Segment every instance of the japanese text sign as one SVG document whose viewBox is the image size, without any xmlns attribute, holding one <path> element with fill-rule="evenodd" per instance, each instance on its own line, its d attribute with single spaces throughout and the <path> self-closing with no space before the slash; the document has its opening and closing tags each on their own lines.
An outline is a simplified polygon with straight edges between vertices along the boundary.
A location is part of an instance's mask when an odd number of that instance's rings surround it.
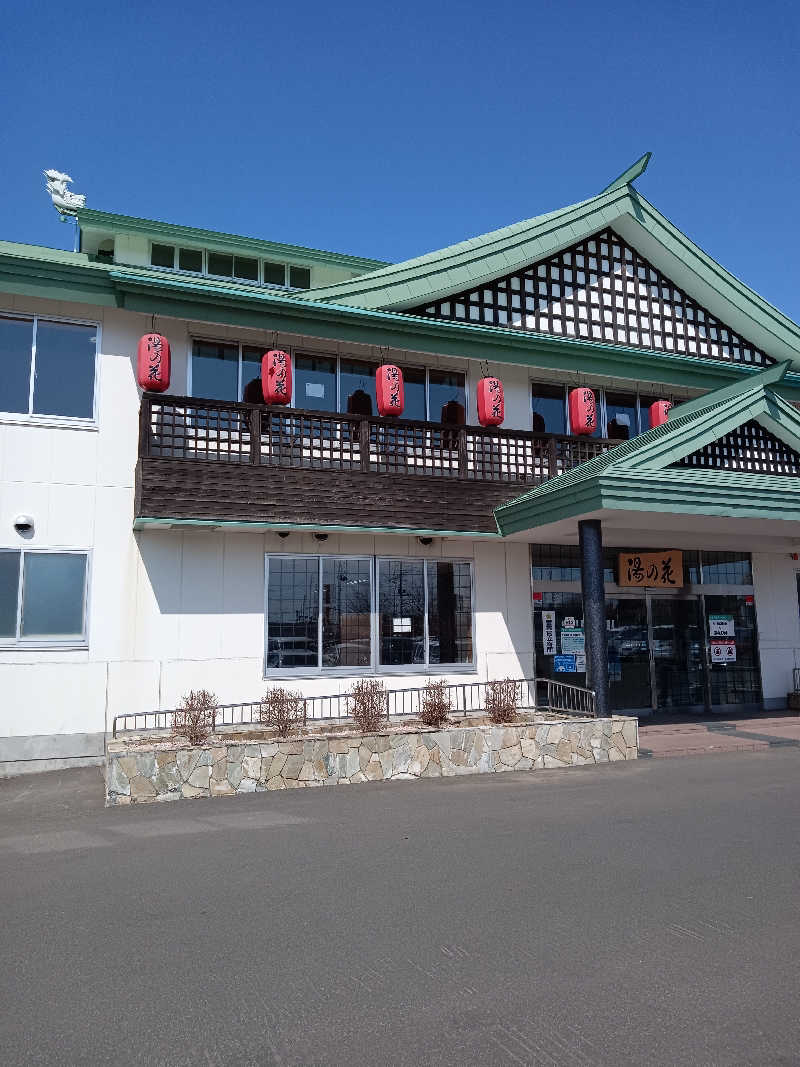
<svg viewBox="0 0 800 1067">
<path fill-rule="evenodd" d="M 681 551 L 663 551 L 661 552 L 631 553 L 620 553 L 618 562 L 619 586 L 626 587 L 683 588 L 683 560 Z"/>
</svg>

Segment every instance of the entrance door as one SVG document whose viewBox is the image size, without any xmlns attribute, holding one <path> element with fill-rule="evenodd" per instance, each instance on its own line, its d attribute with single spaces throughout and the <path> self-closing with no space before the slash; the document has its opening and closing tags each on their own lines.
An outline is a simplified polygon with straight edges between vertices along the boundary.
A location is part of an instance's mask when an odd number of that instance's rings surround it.
<svg viewBox="0 0 800 1067">
<path fill-rule="evenodd" d="M 640 597 L 610 597 L 606 599 L 606 607 L 610 702 L 615 711 L 638 711 L 645 714 L 652 710 L 652 705 L 647 610 L 646 599 Z"/>
<path fill-rule="evenodd" d="M 698 597 L 662 597 L 647 593 L 650 621 L 650 644 L 652 663 L 654 708 L 685 712 L 703 712 L 706 704 L 705 661 L 705 644 L 701 605 Z"/>
</svg>

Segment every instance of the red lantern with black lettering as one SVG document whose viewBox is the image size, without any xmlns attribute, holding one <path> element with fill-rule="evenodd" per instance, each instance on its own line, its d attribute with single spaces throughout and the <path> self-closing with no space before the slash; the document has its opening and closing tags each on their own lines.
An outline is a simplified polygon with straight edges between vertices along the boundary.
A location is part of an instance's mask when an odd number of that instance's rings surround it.
<svg viewBox="0 0 800 1067">
<path fill-rule="evenodd" d="M 502 383 L 499 378 L 488 376 L 479 381 L 477 391 L 477 409 L 479 423 L 485 427 L 501 425 L 504 419 L 504 392 Z"/>
<path fill-rule="evenodd" d="M 165 392 L 170 386 L 170 346 L 168 340 L 163 335 L 152 332 L 142 336 L 138 344 L 137 355 L 137 382 L 143 389 L 155 392 Z"/>
<path fill-rule="evenodd" d="M 274 349 L 265 353 L 262 359 L 262 368 L 261 377 L 264 402 L 271 405 L 282 405 L 290 403 L 292 394 L 292 371 L 290 355 L 284 351 Z"/>
<path fill-rule="evenodd" d="M 587 387 L 578 387 L 569 391 L 569 414 L 570 430 L 573 435 L 586 436 L 592 435 L 597 431 L 598 419 L 596 399 L 593 390 Z"/>
<path fill-rule="evenodd" d="M 390 364 L 385 364 L 378 367 L 376 374 L 376 396 L 378 413 L 382 416 L 399 416 L 404 411 L 404 384 L 402 371 L 397 366 Z"/>
<path fill-rule="evenodd" d="M 673 406 L 672 402 L 664 400 L 660 400 L 650 404 L 649 411 L 650 428 L 654 428 L 667 422 L 669 413 Z"/>
</svg>

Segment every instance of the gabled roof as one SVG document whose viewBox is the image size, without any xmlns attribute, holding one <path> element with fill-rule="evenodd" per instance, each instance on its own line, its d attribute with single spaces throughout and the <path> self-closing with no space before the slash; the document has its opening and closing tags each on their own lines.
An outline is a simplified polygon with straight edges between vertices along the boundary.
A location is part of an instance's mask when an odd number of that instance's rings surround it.
<svg viewBox="0 0 800 1067">
<path fill-rule="evenodd" d="M 686 512 L 710 515 L 764 517 L 800 520 L 800 478 L 718 469 L 706 470 L 673 465 L 750 421 L 758 423 L 796 451 L 800 453 L 800 413 L 773 390 L 789 368 L 788 361 L 673 409 L 668 422 L 621 444 L 494 510 L 499 532 L 506 535 L 601 510 L 661 511 Z"/>
<path fill-rule="evenodd" d="M 597 195 L 581 202 L 463 241 L 443 249 L 362 274 L 347 281 L 298 293 L 298 300 L 333 303 L 371 309 L 402 311 L 418 308 L 530 266 L 610 226 L 698 302 L 774 358 L 800 360 L 800 327 L 710 257 L 666 218 L 633 187 L 632 182 L 643 173 L 651 157 L 648 152 Z"/>
</svg>

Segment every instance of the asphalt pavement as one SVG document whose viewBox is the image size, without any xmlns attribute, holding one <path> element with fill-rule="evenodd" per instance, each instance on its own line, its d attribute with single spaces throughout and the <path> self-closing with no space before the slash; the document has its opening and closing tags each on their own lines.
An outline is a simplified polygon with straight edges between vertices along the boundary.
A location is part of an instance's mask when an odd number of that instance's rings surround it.
<svg viewBox="0 0 800 1067">
<path fill-rule="evenodd" d="M 704 759 L 642 760 L 590 768 L 279 792 L 105 810 L 97 768 L 0 781 L 0 913 L 2 920 L 0 1063 L 77 1065 L 396 1064 L 800 1064 L 800 750 L 791 746 Z"/>
</svg>

